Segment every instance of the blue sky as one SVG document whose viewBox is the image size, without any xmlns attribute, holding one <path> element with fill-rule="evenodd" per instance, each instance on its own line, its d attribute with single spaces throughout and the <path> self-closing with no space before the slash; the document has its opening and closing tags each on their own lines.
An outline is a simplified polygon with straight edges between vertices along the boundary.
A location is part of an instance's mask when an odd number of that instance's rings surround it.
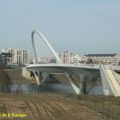
<svg viewBox="0 0 120 120">
<path fill-rule="evenodd" d="M 32 49 L 31 42 L 31 31 L 34 29 L 38 29 L 43 33 L 53 46 L 56 51 L 60 51 L 69 50 L 73 52 L 81 54 L 94 53 L 111 53 L 120 52 L 120 1 L 118 0 L 62 0 L 0 0 L 0 49 L 5 47 L 22 48 Z"/>
</svg>

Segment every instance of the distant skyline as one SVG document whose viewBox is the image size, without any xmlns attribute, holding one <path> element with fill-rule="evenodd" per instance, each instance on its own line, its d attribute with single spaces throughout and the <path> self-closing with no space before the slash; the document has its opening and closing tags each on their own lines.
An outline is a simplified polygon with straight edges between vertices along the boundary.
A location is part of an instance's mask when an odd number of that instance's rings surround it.
<svg viewBox="0 0 120 120">
<path fill-rule="evenodd" d="M 21 48 L 32 49 L 31 40 L 31 33 L 34 28 L 42 32 L 52 45 L 56 52 L 63 51 L 67 50 L 79 54 L 102 53 L 120 53 L 120 0 L 102 0 L 98 1 L 94 0 L 84 0 L 86 1 L 80 0 L 40 0 L 0 0 L 0 49 L 7 47 L 16 48 Z"/>
</svg>

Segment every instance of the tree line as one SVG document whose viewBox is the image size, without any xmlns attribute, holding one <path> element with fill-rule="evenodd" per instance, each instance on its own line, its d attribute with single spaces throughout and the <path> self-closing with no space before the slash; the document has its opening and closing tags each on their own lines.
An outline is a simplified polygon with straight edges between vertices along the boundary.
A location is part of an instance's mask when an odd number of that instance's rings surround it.
<svg viewBox="0 0 120 120">
<path fill-rule="evenodd" d="M 6 53 L 2 52 L 1 54 L 0 52 L 0 65 L 5 66 L 7 66 L 9 64 L 11 57 L 12 59 L 12 54 L 10 53 Z"/>
</svg>

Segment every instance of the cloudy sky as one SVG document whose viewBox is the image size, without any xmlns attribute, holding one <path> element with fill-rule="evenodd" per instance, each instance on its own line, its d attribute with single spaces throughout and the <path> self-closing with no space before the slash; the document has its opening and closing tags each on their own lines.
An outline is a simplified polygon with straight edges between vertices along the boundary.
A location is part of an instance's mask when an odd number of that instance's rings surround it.
<svg viewBox="0 0 120 120">
<path fill-rule="evenodd" d="M 32 46 L 31 45 L 31 32 L 33 29 L 37 29 L 43 33 L 52 45 L 56 51 L 61 51 L 68 50 L 77 53 L 81 54 L 94 53 L 111 53 L 120 52 L 120 0 L 0 0 L 0 49 L 5 47 L 22 48 L 26 48 L 31 50 Z"/>
</svg>

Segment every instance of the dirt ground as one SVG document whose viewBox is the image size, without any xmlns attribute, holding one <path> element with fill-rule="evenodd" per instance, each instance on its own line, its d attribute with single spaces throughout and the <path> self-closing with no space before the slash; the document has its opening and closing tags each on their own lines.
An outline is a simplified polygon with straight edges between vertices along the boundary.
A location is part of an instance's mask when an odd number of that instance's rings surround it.
<svg viewBox="0 0 120 120">
<path fill-rule="evenodd" d="M 29 95 L 21 94 L 10 94 L 4 93 L 6 94 L 1 93 L 3 94 L 0 94 L 0 120 L 102 120 L 101 115 L 86 107 L 82 105 L 78 104 L 76 100 L 69 99 L 68 97 L 64 97 L 60 95 L 51 93 L 45 93 Z M 2 115 L 3 113 L 12 115 L 13 113 L 16 114 L 25 114 L 26 116 L 22 118 L 13 116 L 11 117 L 7 115 L 8 116 L 4 117 Z"/>
</svg>

